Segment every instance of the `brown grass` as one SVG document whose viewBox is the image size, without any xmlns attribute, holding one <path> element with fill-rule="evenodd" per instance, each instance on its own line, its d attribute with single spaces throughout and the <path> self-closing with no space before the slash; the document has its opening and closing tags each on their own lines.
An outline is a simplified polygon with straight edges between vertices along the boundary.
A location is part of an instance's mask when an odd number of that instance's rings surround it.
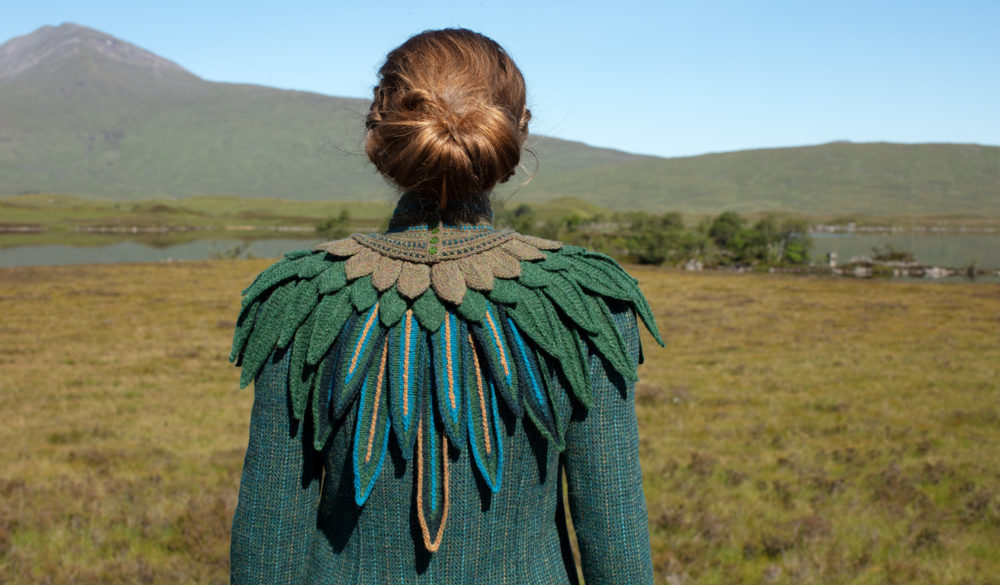
<svg viewBox="0 0 1000 585">
<path fill-rule="evenodd" d="M 670 347 L 660 351 L 648 342 L 637 395 L 643 434 L 642 452 L 658 583 L 995 583 L 1000 570 L 1000 376 L 1000 285 L 871 282 L 749 275 L 690 274 L 634 268 L 654 306 Z M 0 583 L 225 583 L 228 578 L 228 529 L 236 497 L 252 392 L 237 390 L 237 371 L 225 363 L 239 292 L 267 260 L 164 264 L 0 269 L 0 469 Z"/>
</svg>

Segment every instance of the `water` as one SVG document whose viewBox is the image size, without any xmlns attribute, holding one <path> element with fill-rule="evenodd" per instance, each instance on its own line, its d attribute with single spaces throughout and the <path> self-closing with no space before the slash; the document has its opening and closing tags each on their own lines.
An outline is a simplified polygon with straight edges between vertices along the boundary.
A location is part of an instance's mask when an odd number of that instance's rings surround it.
<svg viewBox="0 0 1000 585">
<path fill-rule="evenodd" d="M 278 258 L 286 251 L 310 247 L 320 240 L 313 238 L 258 239 L 245 244 L 239 240 L 206 239 L 165 246 L 154 246 L 135 240 L 99 246 L 32 245 L 0 248 L 0 266 L 48 265 L 69 264 L 151 262 L 170 260 L 200 260 L 224 255 L 236 246 L 248 245 L 240 253 L 239 257 Z M 871 256 L 873 246 L 884 248 L 888 245 L 913 252 L 917 261 L 927 265 L 960 268 L 975 260 L 980 269 L 1000 270 L 1000 235 L 980 234 L 949 234 L 931 235 L 909 234 L 813 234 L 812 259 L 818 264 L 824 263 L 828 252 L 837 252 L 841 264 L 847 263 L 853 256 Z"/>
<path fill-rule="evenodd" d="M 813 246 L 810 254 L 815 264 L 823 263 L 830 252 L 837 252 L 839 264 L 845 264 L 854 256 L 871 257 L 873 246 L 884 250 L 889 245 L 898 250 L 905 250 L 913 253 L 916 261 L 929 266 L 963 268 L 973 261 L 979 269 L 1000 269 L 1000 235 L 992 234 L 908 234 L 812 234 Z"/>
<path fill-rule="evenodd" d="M 240 250 L 239 257 L 276 258 L 291 250 L 311 247 L 321 240 L 283 238 L 257 240 L 246 243 L 239 240 L 199 240 L 166 246 L 153 246 L 137 241 L 127 241 L 98 246 L 34 245 L 0 248 L 0 266 L 52 265 L 75 264 L 152 262 L 172 260 L 200 260 L 218 257 L 232 250 L 237 246 L 247 246 Z"/>
</svg>

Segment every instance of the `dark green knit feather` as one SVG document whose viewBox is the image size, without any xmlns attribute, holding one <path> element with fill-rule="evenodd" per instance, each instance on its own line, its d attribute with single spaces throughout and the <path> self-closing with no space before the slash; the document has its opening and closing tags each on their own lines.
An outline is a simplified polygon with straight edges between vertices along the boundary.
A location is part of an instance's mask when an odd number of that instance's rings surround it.
<svg viewBox="0 0 1000 585">
<path fill-rule="evenodd" d="M 545 259 L 537 263 L 538 267 L 548 271 L 563 271 L 572 270 L 573 264 L 566 259 L 566 254 L 561 251 L 547 254 Z"/>
<path fill-rule="evenodd" d="M 555 336 L 549 313 L 550 301 L 539 291 L 522 288 L 523 292 L 520 301 L 514 306 L 507 309 L 508 314 L 522 331 L 536 344 L 550 355 L 557 356 L 561 354 L 559 343 Z"/>
<path fill-rule="evenodd" d="M 329 267 L 329 263 L 324 252 L 317 252 L 300 258 L 295 261 L 298 268 L 297 276 L 301 279 L 308 280 L 313 278 L 325 271 Z"/>
<path fill-rule="evenodd" d="M 665 345 L 656 324 L 654 316 L 650 307 L 644 296 L 636 288 L 636 293 L 633 299 L 633 306 L 643 323 L 656 341 L 661 347 Z"/>
<path fill-rule="evenodd" d="M 244 297 L 253 299 L 262 293 L 291 278 L 297 276 L 299 268 L 294 260 L 282 259 L 267 269 L 248 287 L 243 292 Z"/>
<path fill-rule="evenodd" d="M 578 327 L 589 333 L 597 332 L 584 300 L 585 294 L 575 282 L 570 280 L 559 273 L 549 273 L 546 285 L 543 290 L 544 294 L 549 297 L 553 304 Z"/>
<path fill-rule="evenodd" d="M 240 386 L 244 387 L 254 380 L 266 361 L 270 356 L 280 334 L 293 287 L 283 286 L 276 289 L 265 302 L 245 348 L 243 357 Z"/>
<path fill-rule="evenodd" d="M 351 302 L 357 311 L 362 312 L 367 310 L 373 306 L 378 300 L 377 292 L 371 283 L 371 276 L 367 275 L 354 280 L 348 287 L 350 294 Z"/>
<path fill-rule="evenodd" d="M 413 302 L 412 309 L 415 316 L 421 325 L 429 332 L 436 332 L 445 318 L 446 311 L 445 307 L 438 299 L 432 288 L 428 288 L 424 293 Z"/>
<path fill-rule="evenodd" d="M 316 277 L 315 281 L 319 295 L 325 295 L 340 291 L 347 283 L 346 275 L 343 261 L 332 261 L 327 258 L 327 269 Z"/>
<path fill-rule="evenodd" d="M 307 365 L 306 358 L 312 331 L 316 318 L 314 313 L 309 316 L 296 333 L 292 345 L 289 378 L 289 390 L 294 419 L 301 421 L 305 413 L 316 367 Z"/>
<path fill-rule="evenodd" d="M 252 332 L 258 316 L 259 310 L 263 301 L 259 298 L 251 300 L 252 302 L 245 303 L 237 319 L 233 343 L 229 360 L 238 366 L 242 366 L 242 357 L 245 346 Z"/>
<path fill-rule="evenodd" d="M 635 370 L 635 365 L 629 356 L 624 342 L 614 323 L 612 315 L 606 304 L 598 301 L 597 306 L 605 316 L 600 333 L 594 336 L 590 336 L 589 339 L 596 349 L 612 368 L 622 375 L 625 379 L 634 382 L 639 380 Z"/>
<path fill-rule="evenodd" d="M 314 365 L 324 356 L 338 335 L 349 316 L 353 314 L 353 309 L 349 301 L 350 292 L 346 288 L 335 294 L 323 297 L 315 310 L 316 322 L 312 331 L 307 356 L 307 362 Z"/>
<path fill-rule="evenodd" d="M 506 305 L 516 305 L 521 297 L 522 292 L 526 289 L 515 281 L 510 279 L 498 279 L 494 280 L 494 287 L 488 294 L 489 300 Z"/>
<path fill-rule="evenodd" d="M 572 272 L 574 278 L 580 286 L 601 296 L 623 301 L 631 301 L 633 294 L 631 290 L 635 287 L 631 284 L 624 287 L 619 282 L 619 275 L 609 270 L 604 263 L 586 257 L 582 255 L 572 256 L 570 261 L 575 264 L 575 268 Z"/>
<path fill-rule="evenodd" d="M 539 267 L 538 263 L 534 262 L 521 262 L 521 274 L 517 280 L 520 285 L 532 288 L 540 288 L 548 285 L 552 275 L 548 272 Z"/>
<path fill-rule="evenodd" d="M 306 280 L 299 280 L 295 286 L 295 290 L 286 313 L 281 333 L 277 342 L 278 348 L 285 348 L 290 344 L 296 331 L 311 313 L 319 301 L 317 290 L 312 281 Z"/>
<path fill-rule="evenodd" d="M 407 302 L 398 293 L 395 287 L 391 287 L 380 295 L 379 300 L 379 317 L 383 325 L 387 327 L 391 327 L 396 324 L 405 312 L 407 308 Z"/>
<path fill-rule="evenodd" d="M 485 297 L 478 292 L 471 290 L 467 290 L 462 303 L 456 307 L 456 312 L 466 320 L 474 323 L 482 321 L 485 316 L 487 305 L 487 301 Z"/>
</svg>

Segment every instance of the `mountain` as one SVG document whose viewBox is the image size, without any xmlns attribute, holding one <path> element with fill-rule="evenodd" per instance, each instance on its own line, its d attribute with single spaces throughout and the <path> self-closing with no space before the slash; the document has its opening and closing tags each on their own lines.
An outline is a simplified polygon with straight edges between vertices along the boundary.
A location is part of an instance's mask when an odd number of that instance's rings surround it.
<svg viewBox="0 0 1000 585">
<path fill-rule="evenodd" d="M 309 200 L 351 200 L 380 198 L 392 192 L 367 161 L 360 144 L 368 101 L 256 86 L 205 81 L 175 63 L 105 33 L 73 24 L 41 29 L 0 45 L 0 195 L 28 192 L 48 192 L 118 199 L 224 194 Z M 536 176 L 516 194 L 519 201 L 544 201 L 570 196 L 612 208 L 713 213 L 726 209 L 753 211 L 779 209 L 801 213 L 1000 214 L 1000 188 L 996 179 L 1000 148 L 974 145 L 831 144 L 809 147 L 747 151 L 670 159 L 637 155 L 541 136 L 531 136 L 529 146 L 539 158 Z M 524 167 L 531 170 L 535 163 L 526 155 Z"/>
</svg>

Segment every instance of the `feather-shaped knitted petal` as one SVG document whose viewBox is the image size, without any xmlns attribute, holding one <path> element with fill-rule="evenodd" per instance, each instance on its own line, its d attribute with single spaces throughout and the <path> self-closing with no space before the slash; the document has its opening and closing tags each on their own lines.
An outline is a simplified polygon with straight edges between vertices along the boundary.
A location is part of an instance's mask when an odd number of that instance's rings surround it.
<svg viewBox="0 0 1000 585">
<path fill-rule="evenodd" d="M 517 369 L 522 400 L 526 411 L 541 433 L 550 441 L 554 441 L 558 434 L 556 429 L 554 417 L 545 386 L 544 373 L 540 368 L 536 354 L 524 337 L 513 320 L 507 319 L 505 324 L 518 365 Z"/>
<path fill-rule="evenodd" d="M 439 435 L 435 428 L 434 411 L 427 396 L 421 415 L 417 439 L 416 507 L 424 546 L 428 552 L 436 552 L 440 546 L 450 505 L 450 499 L 448 460 L 448 443 L 444 435 Z"/>
<path fill-rule="evenodd" d="M 465 387 L 467 428 L 471 453 L 483 479 L 495 494 L 501 488 L 503 461 L 503 443 L 495 394 L 489 375 L 484 371 L 484 365 L 470 335 L 464 345 L 465 353 L 464 357 L 466 381 Z"/>
<path fill-rule="evenodd" d="M 312 333 L 316 319 L 313 312 L 296 332 L 292 344 L 289 375 L 289 390 L 294 420 L 302 421 L 305 414 L 310 392 L 313 384 L 316 368 L 307 364 L 306 358 Z"/>
<path fill-rule="evenodd" d="M 506 334 L 503 323 L 505 316 L 499 307 L 488 305 L 483 321 L 472 324 L 469 328 L 479 349 L 484 371 L 488 371 L 494 388 L 498 390 L 512 411 L 519 417 L 522 413 L 521 401 L 519 397 L 519 379 L 510 337 Z"/>
<path fill-rule="evenodd" d="M 563 244 L 560 242 L 522 234 L 516 234 L 515 237 L 520 240 L 541 250 L 557 250 L 563 247 Z"/>
<path fill-rule="evenodd" d="M 407 309 L 407 303 L 397 292 L 394 287 L 382 293 L 379 299 L 379 303 L 380 307 L 379 312 L 382 324 L 387 327 L 391 327 L 397 323 Z"/>
<path fill-rule="evenodd" d="M 347 281 L 346 275 L 342 261 L 328 263 L 328 268 L 316 277 L 314 281 L 316 285 L 318 293 L 324 295 L 334 293 L 340 290 L 346 285 Z"/>
<path fill-rule="evenodd" d="M 355 499 L 358 506 L 364 505 L 382 469 L 386 456 L 389 435 L 390 417 L 388 402 L 389 386 L 388 357 L 388 339 L 386 338 L 378 351 L 379 357 L 370 370 L 360 392 L 352 454 L 354 475 Z"/>
<path fill-rule="evenodd" d="M 463 258 L 456 260 L 464 276 L 467 287 L 482 291 L 488 291 L 493 288 L 494 280 L 493 272 L 490 267 L 479 261 L 477 256 Z"/>
<path fill-rule="evenodd" d="M 313 250 L 324 250 L 337 257 L 346 257 L 353 256 L 365 248 L 353 238 L 344 239 L 328 242 L 314 246 Z"/>
<path fill-rule="evenodd" d="M 633 382 L 638 380 L 634 364 L 629 356 L 623 340 L 615 325 L 610 311 L 605 303 L 598 300 L 595 305 L 600 309 L 604 316 L 602 320 L 598 322 L 601 330 L 599 334 L 590 336 L 589 339 L 595 348 L 611 367 L 626 379 Z"/>
<path fill-rule="evenodd" d="M 549 273 L 547 279 L 546 285 L 543 292 L 560 311 L 564 314 L 578 327 L 589 333 L 597 333 L 587 306 L 586 295 L 576 282 L 572 281 L 558 273 Z"/>
<path fill-rule="evenodd" d="M 561 375 L 561 363 L 542 354 L 536 354 L 539 361 L 539 368 L 544 372 L 543 379 L 551 411 L 553 423 L 553 434 L 552 443 L 560 453 L 566 449 L 565 434 L 572 410 L 567 389 L 563 387 L 563 379 Z"/>
<path fill-rule="evenodd" d="M 518 239 L 512 239 L 499 246 L 505 251 L 519 260 L 526 261 L 531 261 L 544 259 L 547 256 L 542 252 L 538 248 Z"/>
<path fill-rule="evenodd" d="M 621 282 L 621 276 L 617 271 L 611 270 L 607 264 L 581 255 L 568 257 L 574 263 L 576 268 L 573 272 L 575 280 L 584 288 L 603 296 L 624 301 L 632 301 L 634 286 L 630 283 Z"/>
<path fill-rule="evenodd" d="M 376 353 L 382 349 L 385 329 L 380 326 L 378 318 L 378 304 L 374 304 L 366 313 L 356 316 L 341 334 L 342 342 L 337 359 L 337 370 L 330 384 L 333 413 L 335 418 L 340 418 L 351 404 L 367 376 L 369 365 L 373 360 Z"/>
<path fill-rule="evenodd" d="M 356 280 L 349 285 L 348 289 L 350 293 L 351 302 L 359 313 L 367 310 L 378 301 L 377 291 L 372 287 L 370 274 Z"/>
<path fill-rule="evenodd" d="M 262 292 L 270 288 L 282 280 L 290 277 L 298 271 L 292 264 L 292 260 L 284 258 L 270 266 L 256 276 L 252 282 L 245 288 L 241 292 L 244 303 L 256 297 Z M 277 280 L 268 281 L 278 275 Z M 254 294 L 250 295 L 251 290 Z M 280 274 L 284 276 L 278 276 Z"/>
<path fill-rule="evenodd" d="M 417 427 L 419 422 L 419 410 L 421 403 L 421 396 L 424 386 L 422 361 L 426 360 L 426 334 L 421 328 L 412 311 L 408 310 L 397 324 L 389 330 L 390 406 L 393 430 L 404 458 L 408 459 L 412 456 Z"/>
<path fill-rule="evenodd" d="M 527 336 L 542 349 L 553 356 L 560 356 L 560 343 L 555 334 L 550 312 L 551 304 L 542 292 L 524 288 L 525 292 L 516 306 L 507 308 L 507 313 Z"/>
<path fill-rule="evenodd" d="M 293 260 L 313 253 L 313 250 L 307 249 L 297 249 L 285 253 L 283 256 L 286 259 Z"/>
<path fill-rule="evenodd" d="M 492 301 L 506 305 L 516 305 L 525 294 L 529 291 L 514 280 L 508 279 L 499 279 L 494 282 L 494 286 L 488 296 Z"/>
<path fill-rule="evenodd" d="M 589 409 L 593 403 L 593 394 L 589 366 L 589 357 L 588 348 L 581 334 L 577 329 L 571 327 L 566 331 L 567 338 L 563 346 L 563 360 L 559 362 L 559 370 L 566 379 L 573 394 L 585 408 Z"/>
<path fill-rule="evenodd" d="M 312 365 L 316 364 L 326 353 L 340 333 L 342 328 L 347 320 L 354 312 L 350 299 L 349 289 L 344 288 L 336 294 L 323 297 L 315 311 L 316 322 L 312 331 L 307 356 L 307 362 Z"/>
<path fill-rule="evenodd" d="M 281 333 L 277 342 L 278 348 L 285 348 L 291 343 L 293 336 L 315 307 L 319 300 L 316 288 L 312 281 L 306 280 L 299 280 L 295 286 L 295 290 L 286 313 Z"/>
<path fill-rule="evenodd" d="M 477 322 L 482 321 L 485 316 L 487 304 L 486 298 L 481 294 L 472 290 L 468 290 L 462 303 L 456 308 L 456 312 L 467 321 L 472 322 Z"/>
<path fill-rule="evenodd" d="M 252 302 L 244 304 L 238 316 L 234 335 L 233 343 L 229 360 L 238 366 L 242 365 L 242 357 L 247 341 L 251 335 L 259 313 L 263 300 L 258 298 Z"/>
<path fill-rule="evenodd" d="M 404 297 L 410 299 L 415 299 L 426 291 L 430 285 L 430 269 L 428 265 L 408 262 L 404 262 L 400 275 L 396 283 L 397 291 Z"/>
<path fill-rule="evenodd" d="M 655 320 L 652 310 L 645 298 L 636 288 L 636 294 L 633 298 L 633 305 L 641 320 L 653 337 L 661 347 L 665 345 L 657 326 Z"/>
<path fill-rule="evenodd" d="M 313 445 L 316 450 L 321 450 L 332 432 L 331 417 L 331 407 L 333 388 L 339 361 L 339 357 L 345 344 L 344 336 L 339 336 L 316 367 L 316 373 L 313 377 L 309 414 L 313 429 Z M 356 316 L 352 314 L 351 318 L 345 327 L 349 327 Z"/>
<path fill-rule="evenodd" d="M 523 262 L 522 265 L 521 275 L 518 279 L 518 283 L 525 287 L 534 288 L 540 288 L 546 286 L 549 282 L 551 273 L 540 268 L 537 263 L 531 262 Z"/>
<path fill-rule="evenodd" d="M 621 281 L 625 286 L 638 284 L 638 280 L 633 277 L 617 262 L 609 256 L 605 254 L 590 250 L 585 250 L 578 255 L 588 260 L 599 263 L 608 270 L 616 275 L 615 279 Z"/>
<path fill-rule="evenodd" d="M 461 304 L 467 289 L 464 276 L 456 260 L 434 263 L 431 267 L 431 285 L 438 298 L 456 305 Z"/>
<path fill-rule="evenodd" d="M 316 253 L 305 256 L 303 256 L 296 260 L 296 265 L 298 268 L 297 276 L 301 279 L 308 280 L 313 278 L 326 270 L 329 266 L 330 262 L 326 257 L 326 253 Z"/>
<path fill-rule="evenodd" d="M 242 293 L 245 298 L 254 299 L 266 291 L 287 280 L 297 276 L 298 268 L 296 261 L 292 260 L 283 259 L 269 267 L 258 276 Z"/>
<path fill-rule="evenodd" d="M 496 278 L 505 278 L 509 279 L 518 277 L 521 272 L 521 264 L 517 259 L 498 248 L 493 248 L 479 254 L 476 259 L 488 267 Z"/>
<path fill-rule="evenodd" d="M 379 291 L 385 291 L 395 284 L 402 270 L 403 264 L 401 260 L 396 259 L 386 256 L 381 256 L 376 267 L 372 273 L 372 285 Z"/>
<path fill-rule="evenodd" d="M 443 304 L 439 301 L 433 291 L 429 289 L 413 302 L 412 309 L 414 314 L 422 326 L 428 331 L 432 332 L 437 331 L 444 319 L 446 313 L 446 309 Z"/>
<path fill-rule="evenodd" d="M 346 276 L 349 280 L 353 280 L 362 276 L 369 275 L 374 271 L 382 256 L 372 250 L 365 248 L 347 259 L 344 264 Z"/>
<path fill-rule="evenodd" d="M 449 311 L 440 328 L 430 336 L 431 357 L 434 393 L 442 425 L 454 445 L 461 445 L 465 443 L 465 431 L 463 413 L 463 352 L 462 345 L 468 334 L 465 322 Z"/>
<path fill-rule="evenodd" d="M 294 288 L 289 286 L 281 286 L 274 290 L 262 307 L 247 343 L 243 354 L 240 386 L 244 387 L 254 380 L 262 367 L 271 354 L 280 334 L 288 304 Z"/>
<path fill-rule="evenodd" d="M 547 254 L 545 259 L 537 264 L 538 266 L 543 269 L 550 271 L 563 271 L 572 270 L 573 264 L 566 259 L 565 251 L 561 251 L 558 253 L 553 253 Z"/>
</svg>

